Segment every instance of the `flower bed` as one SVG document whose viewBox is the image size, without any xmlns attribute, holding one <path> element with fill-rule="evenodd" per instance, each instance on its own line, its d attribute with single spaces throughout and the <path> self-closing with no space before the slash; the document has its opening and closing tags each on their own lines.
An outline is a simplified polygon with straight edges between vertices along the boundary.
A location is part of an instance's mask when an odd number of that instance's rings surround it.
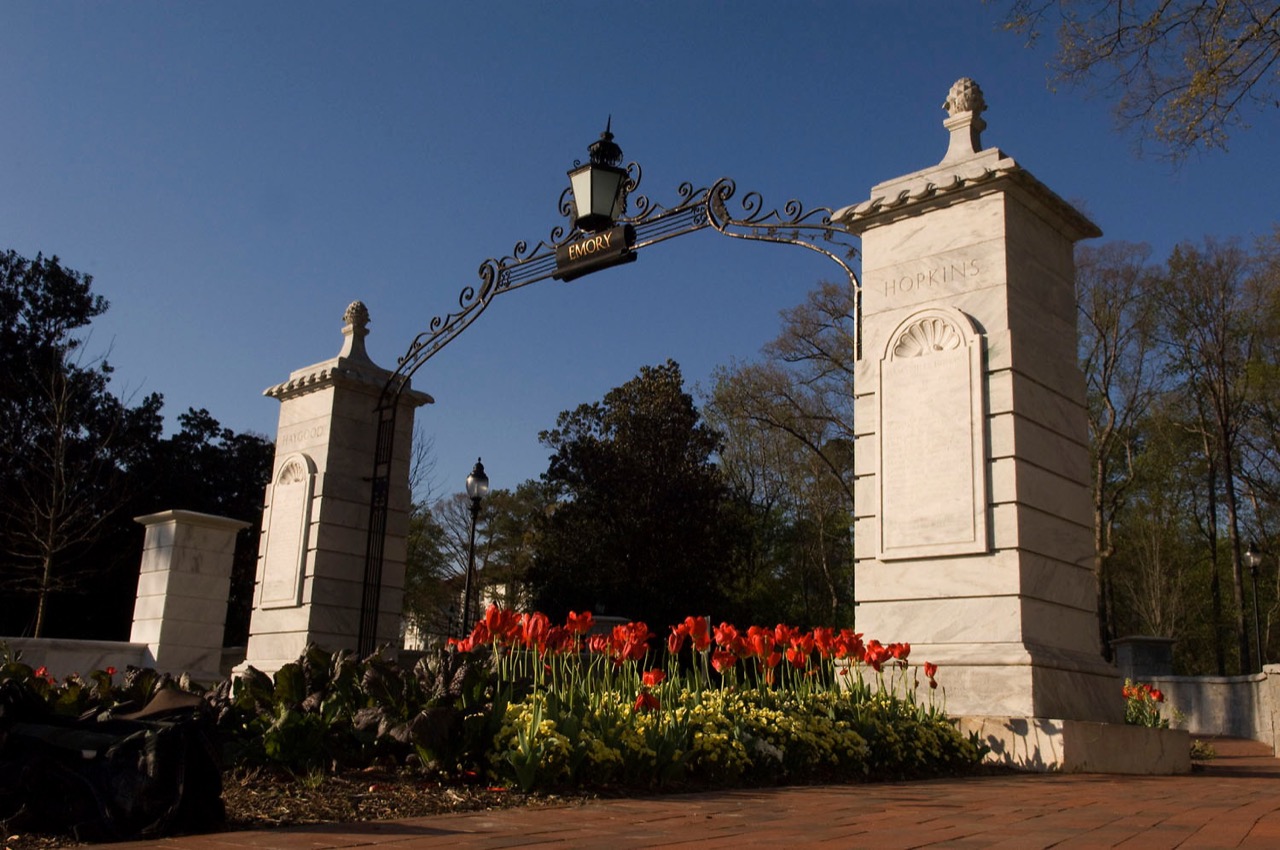
<svg viewBox="0 0 1280 850">
<path fill-rule="evenodd" d="M 962 736 L 945 716 L 933 664 L 912 665 L 908 644 L 883 644 L 847 630 L 712 626 L 707 618 L 688 617 L 661 640 L 642 623 L 627 623 L 597 634 L 590 614 L 573 615 L 561 626 L 539 613 L 522 614 L 491 608 L 467 637 L 405 671 L 380 651 L 366 658 L 314 647 L 270 677 L 255 670 L 203 694 L 227 769 L 265 765 L 307 775 L 375 765 L 520 790 L 578 788 L 663 788 L 925 776 L 971 770 L 984 754 L 978 741 Z M 138 709 L 164 688 L 201 689 L 151 670 L 98 671 L 57 681 L 46 670 L 29 668 L 8 652 L 0 654 L 0 684 L 9 717 L 106 717 Z"/>
<path fill-rule="evenodd" d="M 466 638 L 450 641 L 455 652 L 490 663 L 495 674 L 494 711 L 502 719 L 485 762 L 493 777 L 525 790 L 562 785 L 730 784 L 787 781 L 840 780 L 929 775 L 970 769 L 982 759 L 982 746 L 958 733 L 936 701 L 936 665 L 910 666 L 908 644 L 883 644 L 847 630 L 750 627 L 743 631 L 726 622 L 713 629 L 707 618 L 689 617 L 670 631 L 661 657 L 649 648 L 656 637 L 644 623 L 621 624 L 604 633 L 594 633 L 591 614 L 571 614 L 563 626 L 553 625 L 546 616 L 491 608 Z M 922 671 L 929 686 L 925 699 L 918 698 Z"/>
</svg>

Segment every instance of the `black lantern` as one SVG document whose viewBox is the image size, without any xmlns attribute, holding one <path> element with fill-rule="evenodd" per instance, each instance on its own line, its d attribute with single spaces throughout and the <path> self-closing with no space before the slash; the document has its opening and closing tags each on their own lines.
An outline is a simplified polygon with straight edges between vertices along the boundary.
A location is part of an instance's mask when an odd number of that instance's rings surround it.
<svg viewBox="0 0 1280 850">
<path fill-rule="evenodd" d="M 609 229 L 622 213 L 625 201 L 623 190 L 628 172 L 620 166 L 623 155 L 610 130 L 611 118 L 600 138 L 588 147 L 589 161 L 581 166 L 575 161 L 575 168 L 569 172 L 576 214 L 574 225 L 584 232 L 597 233 Z"/>
</svg>

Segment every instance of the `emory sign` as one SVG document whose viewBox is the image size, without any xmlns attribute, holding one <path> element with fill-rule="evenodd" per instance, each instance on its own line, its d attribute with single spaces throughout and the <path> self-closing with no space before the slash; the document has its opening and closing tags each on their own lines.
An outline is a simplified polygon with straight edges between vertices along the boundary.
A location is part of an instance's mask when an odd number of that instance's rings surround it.
<svg viewBox="0 0 1280 850">
<path fill-rule="evenodd" d="M 589 235 L 579 240 L 559 246 L 556 251 L 556 272 L 552 275 L 555 279 L 569 281 L 600 269 L 636 260 L 638 256 L 632 249 L 635 242 L 635 230 L 632 225 L 624 224 L 599 233 Z"/>
</svg>

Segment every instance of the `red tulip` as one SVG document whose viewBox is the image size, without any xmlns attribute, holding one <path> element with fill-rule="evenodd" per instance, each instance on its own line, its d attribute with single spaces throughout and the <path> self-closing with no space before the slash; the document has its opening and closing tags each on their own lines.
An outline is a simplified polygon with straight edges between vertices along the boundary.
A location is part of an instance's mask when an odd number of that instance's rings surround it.
<svg viewBox="0 0 1280 850">
<path fill-rule="evenodd" d="M 684 625 L 695 649 L 700 652 L 708 649 L 711 643 L 710 626 L 708 618 L 704 617 L 690 617 L 685 618 Z"/>
<path fill-rule="evenodd" d="M 638 712 L 644 710 L 658 710 L 660 707 L 660 701 L 658 697 L 647 691 L 642 691 L 637 697 L 632 710 Z"/>
<path fill-rule="evenodd" d="M 546 646 L 547 650 L 553 653 L 562 653 L 567 652 L 573 649 L 575 645 L 575 635 L 568 628 L 557 626 L 551 628 L 548 632 L 546 640 Z"/>
<path fill-rule="evenodd" d="M 550 619 L 539 611 L 531 614 L 524 614 L 520 621 L 522 641 L 527 648 L 541 651 L 547 642 L 551 627 Z"/>
<path fill-rule="evenodd" d="M 873 639 L 866 644 L 864 652 L 864 656 L 865 662 L 877 672 L 881 671 L 883 663 L 890 657 L 890 651 L 878 641 Z"/>
<path fill-rule="evenodd" d="M 743 654 L 744 642 L 742 637 L 735 626 L 723 621 L 715 630 L 714 634 L 716 643 L 724 650 L 732 652 L 739 656 Z"/>
<path fill-rule="evenodd" d="M 723 674 L 728 670 L 732 669 L 738 660 L 738 656 L 732 652 L 724 650 L 715 650 L 711 656 L 711 662 L 716 671 Z"/>
<path fill-rule="evenodd" d="M 818 627 L 813 630 L 812 635 L 813 642 L 821 657 L 825 659 L 833 656 L 836 646 L 836 634 L 833 629 L 824 627 Z"/>
<path fill-rule="evenodd" d="M 668 638 L 667 645 L 669 653 L 673 655 L 679 654 L 689 636 L 686 626 L 671 626 L 671 633 Z"/>
<path fill-rule="evenodd" d="M 662 683 L 665 679 L 665 671 L 655 668 L 644 673 L 642 677 L 642 681 L 645 686 L 653 687 Z"/>
<path fill-rule="evenodd" d="M 520 618 L 518 613 L 511 609 L 502 609 L 495 605 L 490 605 L 486 611 L 483 621 L 492 639 L 500 640 L 505 644 L 513 643 L 518 639 L 520 630 Z"/>
<path fill-rule="evenodd" d="M 749 654 L 761 659 L 765 658 L 772 652 L 774 645 L 774 637 L 771 630 L 762 629 L 753 625 L 749 630 L 745 643 Z"/>
<path fill-rule="evenodd" d="M 589 610 L 580 614 L 571 611 L 568 616 L 566 623 L 566 629 L 573 634 L 578 635 L 584 635 L 590 631 L 594 623 L 593 614 Z"/>
</svg>

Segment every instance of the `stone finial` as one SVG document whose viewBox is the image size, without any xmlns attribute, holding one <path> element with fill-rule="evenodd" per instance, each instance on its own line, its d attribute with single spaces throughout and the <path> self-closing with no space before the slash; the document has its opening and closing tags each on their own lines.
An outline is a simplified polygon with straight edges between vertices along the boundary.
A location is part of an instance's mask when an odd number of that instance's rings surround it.
<svg viewBox="0 0 1280 850">
<path fill-rule="evenodd" d="M 356 300 L 349 305 L 343 315 L 344 322 L 362 328 L 367 328 L 369 321 L 369 313 L 367 307 L 363 302 Z"/>
<path fill-rule="evenodd" d="M 949 116 L 943 123 L 951 133 L 948 151 L 941 162 L 945 163 L 969 157 L 982 150 L 980 135 L 987 125 L 980 115 L 987 107 L 981 88 L 971 79 L 966 77 L 958 80 L 953 84 L 943 105 Z"/>
<path fill-rule="evenodd" d="M 948 112 L 949 117 L 955 117 L 958 113 L 965 112 L 980 113 L 985 110 L 986 106 L 982 91 L 976 82 L 969 78 L 965 77 L 956 81 L 950 89 L 946 100 L 943 106 Z"/>
<path fill-rule="evenodd" d="M 343 347 L 339 354 L 339 358 L 371 362 L 365 348 L 364 338 L 368 335 L 369 313 L 363 302 L 356 300 L 349 305 L 343 315 L 345 324 L 342 330 L 344 341 Z"/>
</svg>

